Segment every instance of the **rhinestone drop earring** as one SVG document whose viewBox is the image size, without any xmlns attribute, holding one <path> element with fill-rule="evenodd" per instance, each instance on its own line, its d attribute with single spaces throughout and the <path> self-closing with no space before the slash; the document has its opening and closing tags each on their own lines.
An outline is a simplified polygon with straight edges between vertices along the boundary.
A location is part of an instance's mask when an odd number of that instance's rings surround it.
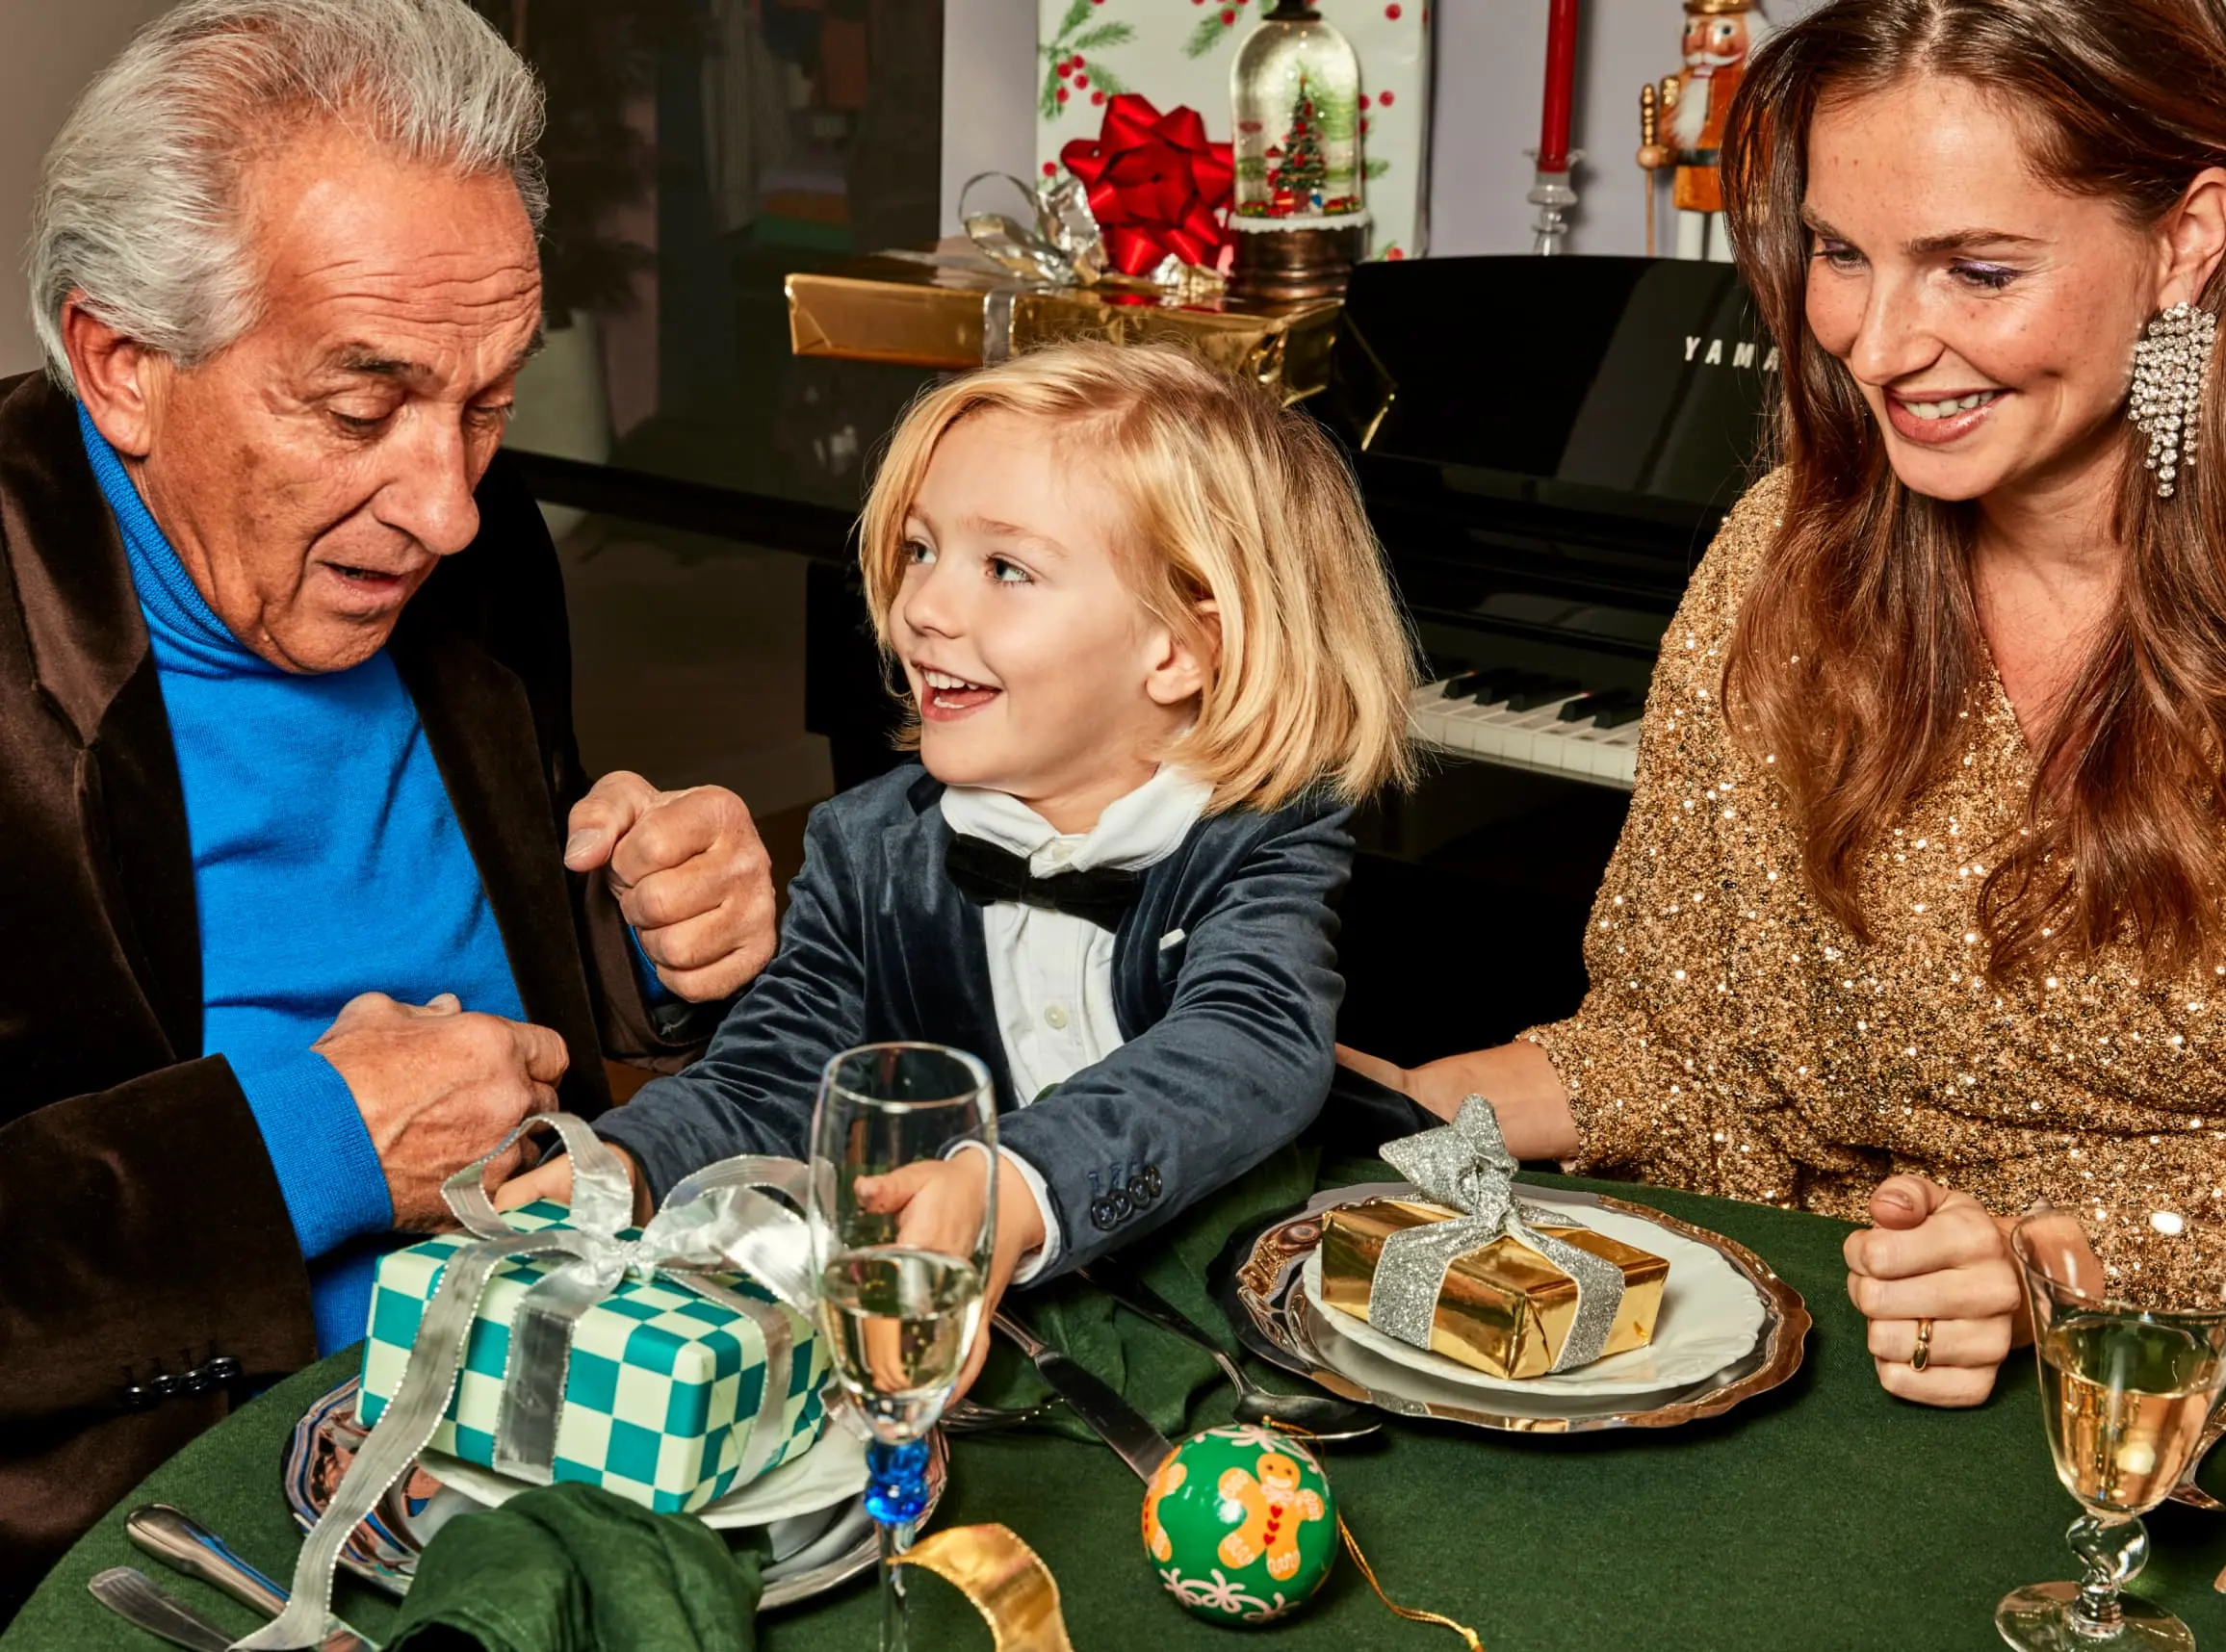
<svg viewBox="0 0 2226 1652">
<path fill-rule="evenodd" d="M 2156 473 L 2158 497 L 2172 498 L 2180 471 L 2193 469 L 2197 425 L 2217 322 L 2216 315 L 2184 301 L 2153 318 L 2135 348 L 2129 416 L 2150 439 L 2145 466 Z"/>
</svg>

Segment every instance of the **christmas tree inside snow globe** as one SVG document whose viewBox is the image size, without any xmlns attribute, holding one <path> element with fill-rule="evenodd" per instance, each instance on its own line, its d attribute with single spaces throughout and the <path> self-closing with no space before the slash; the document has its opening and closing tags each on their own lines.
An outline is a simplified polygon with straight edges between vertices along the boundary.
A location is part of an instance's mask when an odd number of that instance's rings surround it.
<svg viewBox="0 0 2226 1652">
<path fill-rule="evenodd" d="M 1352 46 L 1304 0 L 1279 0 L 1240 46 L 1230 71 L 1235 181 L 1229 226 L 1236 248 L 1232 285 L 1240 294 L 1258 298 L 1307 298 L 1337 294 L 1367 245 L 1359 108 L 1359 65 Z"/>
</svg>

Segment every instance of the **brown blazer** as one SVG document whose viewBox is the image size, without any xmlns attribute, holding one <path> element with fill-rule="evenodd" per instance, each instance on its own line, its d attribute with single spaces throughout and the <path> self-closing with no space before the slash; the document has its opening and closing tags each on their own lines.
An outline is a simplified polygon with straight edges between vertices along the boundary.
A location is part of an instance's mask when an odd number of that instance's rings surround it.
<svg viewBox="0 0 2226 1652">
<path fill-rule="evenodd" d="M 202 1051 L 199 934 L 182 790 L 147 634 L 117 529 L 83 452 L 72 401 L 37 375 L 0 380 L 0 1624 L 60 1553 L 147 1472 L 256 1389 L 309 1361 L 314 1351 L 307 1274 L 255 1122 L 224 1058 Z M 586 785 L 573 734 L 568 634 L 559 567 L 536 506 L 499 458 L 479 488 L 479 536 L 438 568 L 404 612 L 390 645 L 489 895 L 529 1018 L 564 1035 L 573 1055 L 561 1103 L 588 1116 L 610 1104 L 601 1055 L 673 1058 L 686 1046 L 661 1035 L 638 994 L 622 924 L 600 878 L 572 878 L 560 865 L 562 820 Z"/>
</svg>

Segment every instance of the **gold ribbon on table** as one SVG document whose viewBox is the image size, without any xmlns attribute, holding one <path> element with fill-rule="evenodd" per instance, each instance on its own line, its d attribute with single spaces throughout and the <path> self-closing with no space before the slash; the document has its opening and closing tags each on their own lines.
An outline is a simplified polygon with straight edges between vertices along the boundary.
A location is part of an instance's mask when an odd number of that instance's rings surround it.
<svg viewBox="0 0 2226 1652">
<path fill-rule="evenodd" d="M 576 1321 L 627 1277 L 660 1274 L 754 1323 L 764 1341 L 767 1378 L 736 1482 L 755 1477 L 781 1443 L 780 1425 L 794 1338 L 781 1308 L 739 1294 L 707 1275 L 744 1271 L 808 1320 L 815 1311 L 808 1231 L 803 1217 L 767 1195 L 806 1203 L 808 1167 L 796 1161 L 749 1154 L 722 1160 L 682 1179 L 636 1239 L 620 1238 L 632 1223 L 632 1181 L 617 1155 L 579 1117 L 558 1113 L 532 1117 L 512 1130 L 493 1151 L 446 1180 L 443 1199 L 474 1240 L 449 1258 L 421 1319 L 402 1381 L 356 1454 L 298 1558 L 289 1604 L 277 1619 L 234 1644 L 243 1652 L 288 1652 L 320 1644 L 325 1638 L 335 1566 L 348 1537 L 425 1448 L 447 1409 L 482 1295 L 501 1263 L 515 1257 L 555 1254 L 566 1259 L 529 1288 L 512 1320 L 493 1456 L 498 1471 L 546 1484 L 550 1480 Z M 504 1221 L 484 1187 L 484 1170 L 522 1137 L 542 1125 L 555 1129 L 571 1155 L 574 1173 L 571 1226 L 520 1233 Z"/>
<path fill-rule="evenodd" d="M 947 1529 L 918 1541 L 892 1563 L 920 1566 L 945 1579 L 971 1602 L 992 1629 L 995 1652 L 1074 1652 L 1063 1620 L 1058 1584 L 1046 1563 L 1016 1533 L 999 1523 Z"/>
</svg>

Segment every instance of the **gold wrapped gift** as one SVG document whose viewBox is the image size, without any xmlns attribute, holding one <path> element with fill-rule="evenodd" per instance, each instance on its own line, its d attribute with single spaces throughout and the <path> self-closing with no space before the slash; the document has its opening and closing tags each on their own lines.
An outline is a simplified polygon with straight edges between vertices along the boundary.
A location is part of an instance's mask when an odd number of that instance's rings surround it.
<svg viewBox="0 0 2226 1652">
<path fill-rule="evenodd" d="M 1576 1283 L 1531 1248 L 1504 1233 L 1457 1259 L 1446 1275 L 1433 1320 L 1431 1350 L 1495 1377 L 1524 1379 L 1546 1374 L 1560 1355 L 1577 1309 Z M 1365 1321 L 1375 1267 L 1388 1234 L 1423 1224 L 1450 1220 L 1456 1212 L 1423 1201 L 1375 1199 L 1328 1212 L 1321 1248 L 1323 1299 L 1332 1306 Z M 1588 1227 L 1539 1225 L 1536 1231 L 1595 1254 L 1620 1269 L 1625 1287 L 1619 1310 L 1602 1350 L 1603 1356 L 1645 1345 L 1651 1338 L 1669 1268 L 1668 1261 Z"/>
<path fill-rule="evenodd" d="M 1119 344 L 1165 340 L 1184 344 L 1226 372 L 1245 374 L 1279 392 L 1287 404 L 1313 394 L 1327 385 L 1341 303 L 1334 299 L 1263 306 L 1223 297 L 1184 298 L 1117 287 L 1048 287 L 1026 282 L 977 254 L 964 239 L 945 242 L 932 251 L 896 251 L 852 260 L 824 271 L 791 274 L 787 281 L 792 349 L 796 355 L 837 357 L 958 371 L 1054 341 L 1092 337 Z"/>
</svg>

